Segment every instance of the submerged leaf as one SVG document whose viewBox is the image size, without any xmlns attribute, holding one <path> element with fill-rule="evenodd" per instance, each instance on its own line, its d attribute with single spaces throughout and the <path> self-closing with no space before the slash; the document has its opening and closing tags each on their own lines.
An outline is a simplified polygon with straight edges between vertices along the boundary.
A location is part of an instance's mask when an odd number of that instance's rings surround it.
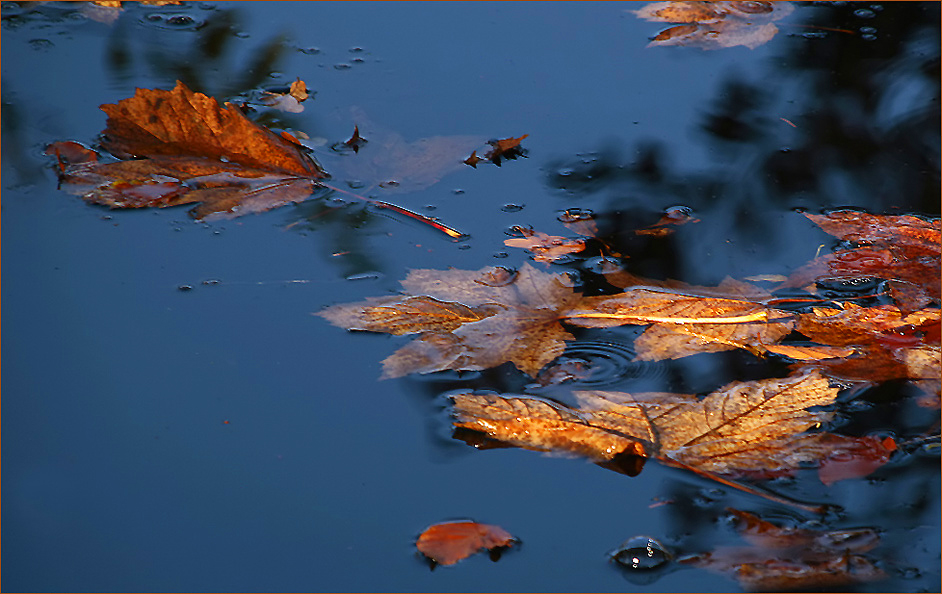
<svg viewBox="0 0 942 594">
<path fill-rule="evenodd" d="M 573 338 L 560 324 L 560 312 L 566 312 L 580 297 L 562 282 L 563 276 L 544 273 L 526 263 L 518 272 L 489 268 L 473 271 L 451 270 L 413 270 L 401 284 L 410 296 L 334 306 L 319 314 L 341 327 L 399 334 L 419 332 L 422 336 L 384 360 L 384 377 L 398 377 L 411 373 L 427 373 L 444 370 L 479 370 L 494 367 L 509 361 L 525 373 L 533 375 L 563 352 L 566 341 Z"/>
<path fill-rule="evenodd" d="M 880 536 L 870 528 L 830 531 L 820 531 L 791 527 L 781 527 L 752 514 L 734 509 L 726 509 L 736 522 L 738 531 L 752 547 L 721 547 L 712 552 L 680 559 L 680 563 L 733 575 L 745 589 L 753 591 L 823 591 L 838 590 L 853 583 L 875 581 L 886 577 L 885 573 L 862 554 L 876 547 Z"/>
</svg>

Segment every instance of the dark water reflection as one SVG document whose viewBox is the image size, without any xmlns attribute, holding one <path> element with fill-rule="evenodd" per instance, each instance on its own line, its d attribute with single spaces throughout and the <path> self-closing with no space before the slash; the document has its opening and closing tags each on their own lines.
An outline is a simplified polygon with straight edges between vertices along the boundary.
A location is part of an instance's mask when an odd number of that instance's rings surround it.
<svg viewBox="0 0 942 594">
<path fill-rule="evenodd" d="M 643 276 L 714 285 L 725 277 L 786 274 L 836 243 L 795 212 L 851 206 L 876 212 L 939 215 L 939 5 L 906 3 L 802 3 L 766 47 L 705 52 L 682 48 L 643 48 L 658 29 L 612 4 L 186 3 L 180 6 L 127 6 L 111 24 L 73 3 L 3 3 L 3 119 L 4 243 L 3 587 L 12 591 L 204 590 L 527 591 L 727 591 L 738 587 L 728 578 L 674 565 L 640 578 L 610 565 L 605 553 L 633 536 L 651 535 L 677 556 L 741 543 L 724 519 L 729 505 L 794 525 L 827 530 L 868 526 L 881 530 L 881 545 L 871 555 L 890 578 L 859 590 L 917 591 L 938 588 L 938 446 L 913 447 L 869 477 L 824 487 L 810 470 L 766 486 L 787 497 L 839 506 L 841 511 L 819 518 L 653 463 L 613 469 L 511 449 L 476 450 L 452 438 L 443 394 L 469 388 L 530 393 L 566 401 L 572 388 L 709 392 L 726 383 L 785 374 L 785 364 L 734 351 L 645 364 L 631 361 L 636 328 L 574 329 L 577 340 L 540 378 L 528 378 L 510 366 L 376 383 L 382 361 L 402 340 L 345 333 L 309 315 L 328 305 L 394 292 L 409 268 L 520 267 L 528 256 L 502 244 L 514 226 L 560 235 L 578 212 L 599 227 L 586 253 L 553 264 L 589 294 L 611 292 L 609 265 Z M 300 115 L 259 108 L 256 116 L 268 125 L 304 132 L 316 156 L 328 163 L 345 157 L 329 150 L 366 116 L 410 141 L 439 136 L 505 137 L 527 133 L 528 158 L 456 173 L 408 193 L 370 187 L 369 194 L 460 227 L 471 236 L 457 243 L 422 225 L 331 191 L 298 206 L 223 223 L 194 224 L 182 210 L 109 213 L 60 192 L 42 150 L 52 140 L 93 142 L 105 119 L 95 106 L 180 79 L 195 90 L 236 102 L 302 77 L 316 94 Z M 525 543 L 495 565 L 482 556 L 432 573 L 414 557 L 413 538 L 429 523 L 463 516 L 503 525 Z M 901 438 L 938 433 L 938 412 L 917 406 L 912 388 L 897 382 L 867 391 L 839 411 L 840 432 L 855 436 L 890 430 Z M 680 211 L 692 220 L 664 237 L 634 233 Z"/>
</svg>

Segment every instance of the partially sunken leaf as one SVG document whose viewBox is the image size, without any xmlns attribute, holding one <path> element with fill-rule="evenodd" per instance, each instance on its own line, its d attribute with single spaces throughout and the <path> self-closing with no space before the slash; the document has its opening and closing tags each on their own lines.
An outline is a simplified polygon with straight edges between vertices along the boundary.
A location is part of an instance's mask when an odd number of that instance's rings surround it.
<svg viewBox="0 0 942 594">
<path fill-rule="evenodd" d="M 344 179 L 371 187 L 378 187 L 387 194 L 417 191 L 432 186 L 445 176 L 463 169 L 462 160 L 469 150 L 484 143 L 484 137 L 468 135 L 438 136 L 423 138 L 408 142 L 398 133 L 373 122 L 362 109 L 353 108 L 350 115 L 357 122 L 352 137 L 341 144 L 343 157 L 327 162 L 334 178 Z"/>
<path fill-rule="evenodd" d="M 441 523 L 430 526 L 420 535 L 416 543 L 418 550 L 435 563 L 442 565 L 451 565 L 483 549 L 491 550 L 501 547 L 510 547 L 516 540 L 510 533 L 498 526 L 478 523 L 470 521 L 458 521 Z"/>
<path fill-rule="evenodd" d="M 824 433 L 803 433 L 830 419 L 830 413 L 811 411 L 807 408 L 833 404 L 838 390 L 829 386 L 826 379 L 816 372 L 786 378 L 733 383 L 701 400 L 694 396 L 675 394 L 584 391 L 576 392 L 581 408 L 575 409 L 533 397 L 511 397 L 467 393 L 453 396 L 456 427 L 472 430 L 519 447 L 584 455 L 597 462 L 610 460 L 621 452 L 641 455 L 704 472 L 728 475 L 766 474 L 796 469 L 802 464 L 821 461 L 845 443 L 833 444 Z"/>
<path fill-rule="evenodd" d="M 570 239 L 558 236 L 552 236 L 538 231 L 517 227 L 518 231 L 522 233 L 524 237 L 505 239 L 504 244 L 509 247 L 515 247 L 529 250 L 534 254 L 531 259 L 541 262 L 550 263 L 568 254 L 582 251 L 585 247 L 585 241 L 581 239 Z"/>
<path fill-rule="evenodd" d="M 107 129 L 103 133 L 102 145 L 113 154 L 128 159 L 114 163 L 101 163 L 89 158 L 77 163 L 67 163 L 63 157 L 63 143 L 55 143 L 46 151 L 59 157 L 60 181 L 87 201 L 117 208 L 163 207 L 202 202 L 192 213 L 196 218 L 237 216 L 307 199 L 326 174 L 299 144 L 249 120 L 234 106 L 219 107 L 215 99 L 191 91 L 179 81 L 172 91 L 141 89 L 130 99 L 100 106 L 109 116 Z"/>
<path fill-rule="evenodd" d="M 862 554 L 874 548 L 879 542 L 879 536 L 874 530 L 867 528 L 833 531 L 823 531 L 779 526 L 752 514 L 734 509 L 727 509 L 735 520 L 743 539 L 754 545 L 750 547 L 721 547 L 712 552 L 680 559 L 680 563 L 700 567 L 734 576 L 745 589 L 753 591 L 822 591 L 839 590 L 855 583 L 881 580 L 887 575 Z"/>
<path fill-rule="evenodd" d="M 427 373 L 444 370 L 479 370 L 494 367 L 509 361 L 525 373 L 533 375 L 563 352 L 566 341 L 573 338 L 560 324 L 560 312 L 565 312 L 579 299 L 579 295 L 563 284 L 561 275 L 542 273 L 526 263 L 518 272 L 497 268 L 485 268 L 478 271 L 414 269 L 402 283 L 409 296 L 331 307 L 320 314 L 341 327 L 399 334 L 419 332 L 422 336 L 384 360 L 384 377 L 397 377 L 412 373 Z"/>
</svg>

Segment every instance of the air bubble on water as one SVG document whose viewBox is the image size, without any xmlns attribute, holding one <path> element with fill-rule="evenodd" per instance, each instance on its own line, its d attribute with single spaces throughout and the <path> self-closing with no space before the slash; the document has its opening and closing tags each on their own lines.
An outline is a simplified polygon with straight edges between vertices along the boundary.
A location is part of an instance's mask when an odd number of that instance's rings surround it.
<svg viewBox="0 0 942 594">
<path fill-rule="evenodd" d="M 564 211 L 557 216 L 557 220 L 564 223 L 573 223 L 581 221 L 591 220 L 595 218 L 595 215 L 593 211 L 589 209 L 575 208 L 571 208 Z"/>
<path fill-rule="evenodd" d="M 854 15 L 859 18 L 863 18 L 867 19 L 875 17 L 875 12 L 869 9 L 862 8 L 854 11 Z"/>
<path fill-rule="evenodd" d="M 189 291 L 193 289 L 192 285 L 182 284 L 184 285 L 180 285 L 177 287 L 179 291 Z"/>
<path fill-rule="evenodd" d="M 876 35 L 870 34 L 863 34 L 859 37 L 864 40 L 869 41 L 873 41 L 877 39 Z"/>
<path fill-rule="evenodd" d="M 220 284 L 221 281 L 218 279 L 209 279 L 202 281 L 202 284 L 208 286 L 216 285 Z"/>
<path fill-rule="evenodd" d="M 319 48 L 315 47 L 308 47 L 304 48 L 300 48 L 299 51 L 304 54 L 309 55 L 315 55 L 320 53 L 321 51 Z"/>
<path fill-rule="evenodd" d="M 352 68 L 351 64 L 347 63 L 338 63 L 333 65 L 333 68 L 337 70 L 346 70 Z"/>
<path fill-rule="evenodd" d="M 251 35 L 247 32 L 242 31 L 234 33 L 234 36 L 239 39 L 248 39 Z"/>
<path fill-rule="evenodd" d="M 457 195 L 461 195 L 465 193 L 465 190 L 460 188 L 456 188 L 452 190 L 452 194 Z"/>
<path fill-rule="evenodd" d="M 583 267 L 586 271 L 598 274 L 609 274 L 621 271 L 623 267 L 621 263 L 618 259 L 602 256 L 585 260 Z"/>
<path fill-rule="evenodd" d="M 624 568 L 637 571 L 648 571 L 660 568 L 669 562 L 674 557 L 667 549 L 655 539 L 645 536 L 638 536 L 625 541 L 622 545 L 609 554 L 612 560 L 618 563 Z"/>
<path fill-rule="evenodd" d="M 524 209 L 524 205 L 520 205 L 511 203 L 508 203 L 501 207 L 502 212 L 518 212 Z"/>
<path fill-rule="evenodd" d="M 366 63 L 364 59 L 359 57 L 356 57 L 351 59 L 351 62 L 358 64 Z"/>
<path fill-rule="evenodd" d="M 574 173 L 573 169 L 569 168 L 562 168 L 557 171 L 557 175 L 564 177 L 566 177 L 570 176 Z"/>
<path fill-rule="evenodd" d="M 283 73 L 275 71 L 271 72 L 270 72 L 268 76 L 273 79 L 278 79 L 282 77 Z"/>
<path fill-rule="evenodd" d="M 877 32 L 877 28 L 865 26 L 858 29 L 861 34 L 874 34 Z"/>
<path fill-rule="evenodd" d="M 365 50 L 362 47 L 356 46 L 349 49 L 348 52 L 353 53 L 361 53 Z"/>
<path fill-rule="evenodd" d="M 509 254 L 506 252 L 500 251 L 493 254 L 494 259 L 495 258 L 502 259 L 509 257 Z"/>
</svg>

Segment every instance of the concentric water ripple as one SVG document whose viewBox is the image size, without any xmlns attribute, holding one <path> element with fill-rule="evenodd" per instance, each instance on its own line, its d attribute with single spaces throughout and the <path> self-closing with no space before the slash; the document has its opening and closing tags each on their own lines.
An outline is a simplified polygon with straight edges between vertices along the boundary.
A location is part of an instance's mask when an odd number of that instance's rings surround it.
<svg viewBox="0 0 942 594">
<path fill-rule="evenodd" d="M 568 344 L 565 353 L 545 369 L 540 372 L 538 380 L 544 385 L 563 383 L 588 388 L 597 388 L 627 381 L 644 380 L 658 380 L 667 376 L 666 367 L 656 362 L 633 361 L 637 353 L 628 344 L 612 341 L 586 340 L 577 340 Z"/>
</svg>

